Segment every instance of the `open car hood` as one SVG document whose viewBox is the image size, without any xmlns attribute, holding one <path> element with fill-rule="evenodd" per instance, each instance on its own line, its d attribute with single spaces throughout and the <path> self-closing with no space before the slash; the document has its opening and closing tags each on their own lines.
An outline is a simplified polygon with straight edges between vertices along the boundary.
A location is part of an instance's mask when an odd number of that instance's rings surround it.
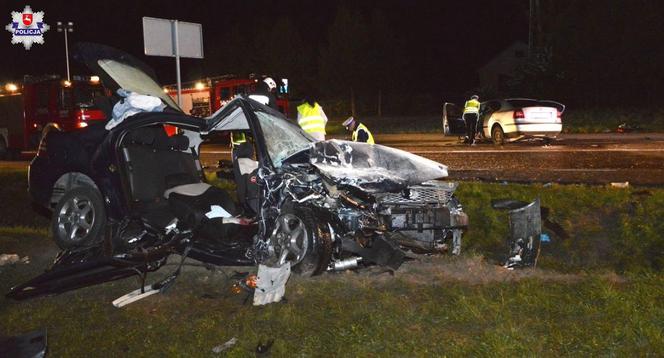
<svg viewBox="0 0 664 358">
<path fill-rule="evenodd" d="M 136 58 L 120 50 L 107 46 L 99 44 L 83 42 L 76 44 L 74 52 L 76 59 L 85 64 L 95 75 L 99 76 L 104 86 L 114 92 L 120 88 L 143 95 L 148 95 L 160 98 L 165 105 L 177 111 L 183 112 L 169 95 L 164 93 L 163 89 L 158 83 L 154 71 L 148 66 Z"/>
<path fill-rule="evenodd" d="M 313 143 L 310 158 L 310 162 L 323 176 L 341 186 L 351 186 L 370 193 L 393 192 L 402 190 L 412 185 L 420 184 L 426 181 L 443 178 L 448 175 L 447 166 L 401 150 L 380 145 L 336 140 L 328 140 Z"/>
</svg>

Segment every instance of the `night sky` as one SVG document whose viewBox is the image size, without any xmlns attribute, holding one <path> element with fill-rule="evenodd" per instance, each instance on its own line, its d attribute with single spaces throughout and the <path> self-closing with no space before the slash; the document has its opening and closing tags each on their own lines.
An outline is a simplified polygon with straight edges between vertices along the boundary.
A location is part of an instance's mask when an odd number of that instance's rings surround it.
<svg viewBox="0 0 664 358">
<path fill-rule="evenodd" d="M 338 6 L 345 6 L 367 14 L 376 8 L 382 10 L 391 28 L 405 39 L 408 48 L 407 63 L 417 68 L 426 83 L 446 82 L 460 88 L 476 80 L 475 70 L 497 52 L 516 40 L 528 41 L 528 0 L 474 1 L 399 1 L 392 0 L 342 1 L 86 1 L 24 1 L 4 0 L 0 4 L 0 16 L 2 27 L 0 38 L 0 81 L 20 80 L 25 73 L 34 75 L 52 73 L 65 74 L 64 45 L 63 34 L 56 31 L 55 21 L 71 21 L 75 23 L 75 32 L 69 35 L 70 43 L 81 41 L 98 42 L 122 49 L 142 59 L 155 69 L 162 83 L 173 83 L 175 78 L 173 58 L 144 57 L 141 18 L 147 16 L 203 23 L 205 60 L 182 60 L 183 80 L 193 80 L 199 77 L 228 73 L 226 69 L 207 55 L 243 57 L 242 53 L 226 54 L 221 47 L 231 28 L 239 24 L 250 36 L 254 29 L 270 29 L 279 17 L 289 17 L 306 44 L 317 48 L 326 45 L 329 26 L 334 19 Z M 3 28 L 11 21 L 10 11 L 20 11 L 29 4 L 34 11 L 45 11 L 45 22 L 52 27 L 45 35 L 45 45 L 36 44 L 27 52 L 22 45 L 11 45 L 11 34 Z M 81 68 L 74 66 L 73 74 L 84 72 Z"/>
</svg>

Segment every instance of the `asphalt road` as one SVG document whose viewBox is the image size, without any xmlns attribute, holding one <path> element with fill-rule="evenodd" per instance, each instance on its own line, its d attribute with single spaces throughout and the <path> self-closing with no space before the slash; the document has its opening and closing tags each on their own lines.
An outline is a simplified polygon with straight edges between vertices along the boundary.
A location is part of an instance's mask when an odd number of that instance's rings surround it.
<svg viewBox="0 0 664 358">
<path fill-rule="evenodd" d="M 664 133 L 630 134 L 608 134 L 576 135 L 564 135 L 550 145 L 544 145 L 541 140 L 523 141 L 496 146 L 490 143 L 481 143 L 471 147 L 464 145 L 455 138 L 446 138 L 438 134 L 402 134 L 376 135 L 377 143 L 412 152 L 447 165 L 451 179 L 498 181 L 579 183 L 604 184 L 615 182 L 629 182 L 634 185 L 664 185 Z M 230 148 L 219 145 L 204 145 L 201 156 L 204 166 L 215 166 L 218 159 L 230 159 Z"/>
<path fill-rule="evenodd" d="M 607 134 L 577 135 L 565 135 L 550 145 L 544 145 L 540 140 L 524 141 L 497 146 L 487 142 L 471 147 L 462 144 L 455 138 L 446 138 L 438 134 L 392 134 L 375 136 L 378 143 L 412 152 L 447 165 L 451 179 L 466 180 L 531 182 L 545 182 L 605 184 L 615 182 L 629 182 L 633 185 L 664 185 L 664 133 L 624 134 Z M 219 159 L 230 159 L 230 150 L 226 145 L 205 144 L 202 149 L 201 158 L 204 166 L 214 167 Z M 0 162 L 0 170 L 25 167 L 27 162 Z"/>
</svg>

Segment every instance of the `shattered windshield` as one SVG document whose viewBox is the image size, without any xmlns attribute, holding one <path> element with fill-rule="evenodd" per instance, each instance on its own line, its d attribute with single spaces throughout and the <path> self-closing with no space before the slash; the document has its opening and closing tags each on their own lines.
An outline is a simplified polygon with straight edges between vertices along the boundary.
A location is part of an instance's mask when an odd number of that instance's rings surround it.
<svg viewBox="0 0 664 358">
<path fill-rule="evenodd" d="M 263 111 L 256 111 L 257 116 L 263 133 L 268 153 L 275 167 L 280 167 L 285 159 L 305 149 L 309 148 L 312 139 L 296 125 L 284 119 Z"/>
</svg>

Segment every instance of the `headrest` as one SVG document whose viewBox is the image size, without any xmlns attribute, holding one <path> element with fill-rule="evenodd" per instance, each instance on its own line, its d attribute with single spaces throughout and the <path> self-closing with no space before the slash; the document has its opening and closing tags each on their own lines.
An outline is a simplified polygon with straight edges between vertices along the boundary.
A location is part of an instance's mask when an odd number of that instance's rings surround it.
<svg viewBox="0 0 664 358">
<path fill-rule="evenodd" d="M 189 149 L 189 138 L 183 135 L 177 135 L 169 137 L 162 126 L 155 126 L 151 127 L 144 127 L 133 130 L 128 134 L 129 143 L 149 146 L 155 149 L 166 150 L 178 150 L 183 151 Z"/>
<path fill-rule="evenodd" d="M 171 145 L 172 149 L 177 150 L 183 151 L 189 149 L 189 138 L 183 135 L 176 135 L 171 137 L 170 136 Z"/>
<path fill-rule="evenodd" d="M 149 127 L 141 127 L 143 128 L 138 128 L 131 131 L 128 135 L 128 139 L 131 143 L 136 144 L 149 145 L 153 145 L 155 141 L 155 137 L 160 134 L 156 130 L 159 128 Z"/>
</svg>

